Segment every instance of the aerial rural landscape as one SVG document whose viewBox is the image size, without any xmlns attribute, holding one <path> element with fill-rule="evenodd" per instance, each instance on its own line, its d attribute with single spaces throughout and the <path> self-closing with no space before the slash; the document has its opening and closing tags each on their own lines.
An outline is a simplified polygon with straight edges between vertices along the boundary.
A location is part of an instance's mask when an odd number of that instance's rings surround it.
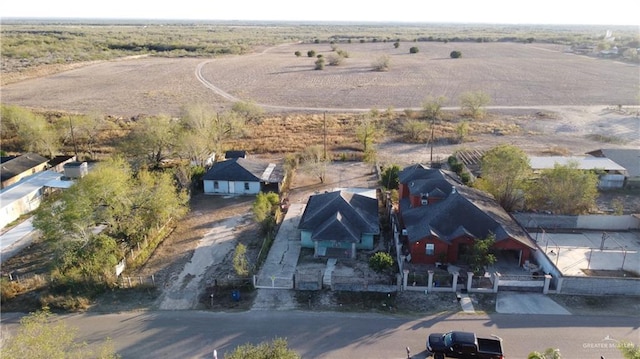
<svg viewBox="0 0 640 359">
<path fill-rule="evenodd" d="M 33 353 L 47 350 L 50 357 L 132 358 L 529 358 L 640 358 L 640 34 L 636 25 L 535 25 L 430 23 L 67 19 L 3 19 L 1 29 L 2 182 L 1 357 L 14 358 L 40 357 Z"/>
</svg>

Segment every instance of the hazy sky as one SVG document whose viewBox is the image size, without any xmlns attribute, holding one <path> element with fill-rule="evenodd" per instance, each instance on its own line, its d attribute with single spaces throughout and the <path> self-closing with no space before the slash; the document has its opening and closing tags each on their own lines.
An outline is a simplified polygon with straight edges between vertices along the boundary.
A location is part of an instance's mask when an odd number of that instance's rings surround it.
<svg viewBox="0 0 640 359">
<path fill-rule="evenodd" d="M 616 25 L 640 25 L 640 1 L 636 0 L 469 0 L 406 0 L 384 1 L 327 0 L 317 1 L 289 0 L 153 0 L 117 0 L 101 1 L 79 0 L 5 0 L 0 7 L 0 17 L 47 17 L 153 19 L 251 20 L 346 21 L 448 22 L 523 24 L 593 24 Z"/>
</svg>

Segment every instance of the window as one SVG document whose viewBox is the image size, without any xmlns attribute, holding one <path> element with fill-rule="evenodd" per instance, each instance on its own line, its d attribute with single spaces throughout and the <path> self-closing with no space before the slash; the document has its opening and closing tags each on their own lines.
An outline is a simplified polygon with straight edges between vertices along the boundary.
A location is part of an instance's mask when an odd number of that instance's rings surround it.
<svg viewBox="0 0 640 359">
<path fill-rule="evenodd" d="M 426 255 L 432 256 L 433 255 L 434 255 L 435 248 L 434 244 L 428 243 L 426 245 Z"/>
<path fill-rule="evenodd" d="M 219 189 L 219 183 L 218 181 L 214 181 L 214 184 L 213 185 L 215 190 Z"/>
<path fill-rule="evenodd" d="M 245 191 L 248 191 L 249 189 L 249 184 L 250 183 L 246 182 L 245 181 L 244 186 Z"/>
</svg>

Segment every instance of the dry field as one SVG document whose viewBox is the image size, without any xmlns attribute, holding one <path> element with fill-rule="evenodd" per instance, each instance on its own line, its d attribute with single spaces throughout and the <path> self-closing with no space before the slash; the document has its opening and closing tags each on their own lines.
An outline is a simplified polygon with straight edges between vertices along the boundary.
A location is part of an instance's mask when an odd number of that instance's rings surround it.
<svg viewBox="0 0 640 359">
<path fill-rule="evenodd" d="M 178 114 L 182 105 L 198 102 L 207 102 L 220 109 L 228 108 L 232 99 L 251 100 L 274 112 L 343 111 L 396 108 L 419 108 L 427 96 L 446 96 L 449 100 L 447 106 L 458 107 L 457 98 L 465 91 L 485 91 L 492 99 L 491 106 L 548 106 L 637 105 L 639 86 L 637 65 L 564 53 L 561 45 L 504 43 L 415 43 L 403 42 L 397 50 L 389 43 L 339 44 L 338 48 L 350 55 L 340 66 L 328 66 L 322 71 L 314 71 L 314 58 L 306 57 L 307 51 L 313 50 L 327 58 L 332 54 L 330 44 L 299 44 L 281 45 L 248 55 L 222 57 L 210 59 L 148 57 L 89 64 L 85 67 L 2 86 L 2 102 L 28 107 L 86 113 L 95 112 L 127 117 L 143 114 Z M 372 63 L 384 54 L 390 57 L 390 70 L 386 72 L 372 72 Z M 449 53 L 454 50 L 462 51 L 461 59 L 449 59 Z M 200 82 L 197 75 L 214 87 L 215 92 Z M 410 46 L 419 46 L 418 54 L 409 54 Z M 294 51 L 300 51 L 303 56 L 295 57 Z"/>
</svg>

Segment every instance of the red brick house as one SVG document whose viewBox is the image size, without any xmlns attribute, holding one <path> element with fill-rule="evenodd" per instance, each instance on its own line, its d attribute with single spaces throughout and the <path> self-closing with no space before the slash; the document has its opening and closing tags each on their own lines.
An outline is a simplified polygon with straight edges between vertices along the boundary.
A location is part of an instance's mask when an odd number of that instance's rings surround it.
<svg viewBox="0 0 640 359">
<path fill-rule="evenodd" d="M 509 258 L 522 265 L 529 259 L 536 246 L 526 232 L 495 200 L 491 195 L 462 184 L 455 173 L 438 169 L 429 168 L 422 165 L 413 165 L 402 170 L 399 174 L 399 208 L 395 222 L 403 248 L 403 253 L 413 263 L 419 264 L 452 263 L 460 263 L 465 253 L 473 244 L 474 240 L 487 238 L 491 234 L 495 234 L 495 243 L 493 248 L 499 258 Z"/>
</svg>

